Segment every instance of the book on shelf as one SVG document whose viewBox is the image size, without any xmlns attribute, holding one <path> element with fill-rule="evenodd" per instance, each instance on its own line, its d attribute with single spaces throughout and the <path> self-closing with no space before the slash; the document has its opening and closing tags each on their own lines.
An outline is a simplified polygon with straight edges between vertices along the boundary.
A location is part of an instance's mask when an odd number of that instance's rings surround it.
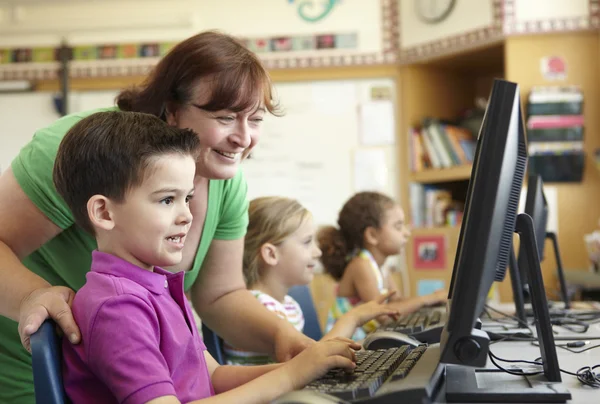
<svg viewBox="0 0 600 404">
<path fill-rule="evenodd" d="M 450 191 L 433 186 L 416 183 L 410 183 L 409 193 L 412 224 L 414 228 L 429 227 L 452 226 L 460 225 L 464 208 L 463 203 L 452 199 L 452 195 Z"/>
<path fill-rule="evenodd" d="M 528 96 L 527 113 L 529 168 L 530 173 L 540 174 L 545 182 L 577 182 L 582 180 L 585 156 L 583 145 L 584 137 L 583 94 L 580 88 L 575 86 L 546 86 L 542 87 L 534 87 Z"/>
<path fill-rule="evenodd" d="M 475 147 L 475 139 L 471 133 L 466 129 L 454 125 L 446 124 L 434 119 L 428 118 L 424 120 L 421 128 L 411 128 L 409 132 L 411 171 L 416 172 L 431 168 L 438 169 L 471 164 L 473 160 Z"/>
</svg>

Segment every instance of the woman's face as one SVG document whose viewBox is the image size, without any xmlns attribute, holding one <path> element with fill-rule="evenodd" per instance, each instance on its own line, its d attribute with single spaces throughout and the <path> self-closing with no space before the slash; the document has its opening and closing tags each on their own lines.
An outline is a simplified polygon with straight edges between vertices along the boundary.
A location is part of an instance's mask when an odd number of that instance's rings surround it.
<svg viewBox="0 0 600 404">
<path fill-rule="evenodd" d="M 167 114 L 167 122 L 180 128 L 191 129 L 197 133 L 201 142 L 201 147 L 196 166 L 196 175 L 211 179 L 228 179 L 234 177 L 237 172 L 240 162 L 246 157 L 257 143 L 260 137 L 265 110 L 260 99 L 256 100 L 255 106 L 241 112 L 235 112 L 228 110 L 212 112 L 201 109 L 198 106 L 207 104 L 210 100 L 210 89 L 208 84 L 201 82 L 196 88 L 195 94 L 190 104 L 181 106 L 176 112 Z"/>
</svg>

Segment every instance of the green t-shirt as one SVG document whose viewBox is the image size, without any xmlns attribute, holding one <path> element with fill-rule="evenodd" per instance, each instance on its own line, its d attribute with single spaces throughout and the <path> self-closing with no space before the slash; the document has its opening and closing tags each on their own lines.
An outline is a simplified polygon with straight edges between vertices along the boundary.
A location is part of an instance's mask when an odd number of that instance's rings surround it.
<svg viewBox="0 0 600 404">
<path fill-rule="evenodd" d="M 117 110 L 113 107 L 89 111 L 65 116 L 51 125 L 36 132 L 32 140 L 20 152 L 12 164 L 13 173 L 20 186 L 35 205 L 63 231 L 23 260 L 24 265 L 54 285 L 65 285 L 77 291 L 83 284 L 91 263 L 91 253 L 97 246 L 94 238 L 75 224 L 70 210 L 54 188 L 52 177 L 54 160 L 61 140 L 68 130 L 81 119 L 96 112 L 112 110 Z M 191 271 L 186 273 L 185 288 L 189 289 L 196 279 L 208 250 L 213 239 L 230 240 L 238 239 L 244 236 L 248 224 L 247 207 L 247 185 L 240 169 L 234 178 L 227 180 L 210 180 L 209 184 L 207 213 L 201 239 Z M 0 315 L 0 403 L 34 403 L 31 367 L 31 357 L 21 345 L 17 330 L 17 323 Z"/>
</svg>

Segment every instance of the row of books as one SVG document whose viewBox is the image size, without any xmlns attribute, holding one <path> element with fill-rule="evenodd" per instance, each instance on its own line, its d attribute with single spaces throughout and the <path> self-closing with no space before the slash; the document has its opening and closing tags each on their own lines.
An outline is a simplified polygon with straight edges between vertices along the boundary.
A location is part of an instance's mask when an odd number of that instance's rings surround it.
<svg viewBox="0 0 600 404">
<path fill-rule="evenodd" d="M 549 87 L 534 87 L 529 95 L 527 105 L 527 121 L 529 168 L 530 172 L 540 174 L 545 182 L 576 182 L 582 179 L 584 163 L 584 150 L 583 146 L 584 136 L 583 95 L 581 89 L 575 86 L 553 86 Z"/>
<path fill-rule="evenodd" d="M 451 192 L 437 187 L 415 183 L 411 183 L 409 188 L 412 225 L 416 228 L 429 227 L 452 226 L 457 226 L 461 225 L 464 208 L 464 203 L 453 200 Z"/>
<path fill-rule="evenodd" d="M 471 133 L 467 129 L 452 125 L 442 123 L 433 119 L 425 119 L 421 128 L 411 128 L 409 135 L 410 143 L 410 164 L 412 172 L 417 172 L 426 169 L 433 168 L 437 169 L 463 165 L 472 163 L 474 155 L 476 141 Z"/>
</svg>

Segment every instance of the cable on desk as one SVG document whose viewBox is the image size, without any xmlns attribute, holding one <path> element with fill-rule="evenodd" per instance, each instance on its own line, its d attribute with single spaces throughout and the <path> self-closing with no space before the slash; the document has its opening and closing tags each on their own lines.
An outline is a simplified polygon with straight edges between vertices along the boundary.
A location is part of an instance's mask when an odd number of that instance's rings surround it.
<svg viewBox="0 0 600 404">
<path fill-rule="evenodd" d="M 520 325 L 529 330 L 532 335 L 534 335 L 533 329 L 531 327 L 525 320 L 525 322 L 520 319 L 516 317 L 503 312 L 492 307 L 487 304 L 484 306 L 486 310 L 490 310 L 496 313 L 513 320 L 518 324 L 516 325 Z"/>
<path fill-rule="evenodd" d="M 591 367 L 589 366 L 585 366 L 579 369 L 575 373 L 559 368 L 560 371 L 564 373 L 575 377 L 583 384 L 593 388 L 600 388 L 600 373 L 595 373 L 594 370 L 600 368 L 600 364 Z M 531 372 L 524 372 L 521 370 L 509 370 L 499 365 L 496 360 L 509 363 L 525 363 L 539 366 L 543 366 L 543 363 L 539 357 L 534 361 L 504 359 L 497 356 L 488 350 L 488 354 L 492 363 L 500 370 L 509 374 L 519 376 L 536 376 L 544 373 L 543 371 Z"/>
<path fill-rule="evenodd" d="M 563 369 L 558 369 L 564 373 L 576 377 L 581 384 L 594 388 L 600 388 L 600 373 L 594 373 L 596 369 L 600 368 L 600 364 L 593 366 L 583 366 L 574 373 Z M 510 363 L 524 363 L 534 365 L 543 366 L 542 358 L 537 358 L 535 361 L 503 359 L 494 354 L 489 350 L 488 354 L 492 363 L 500 370 L 512 375 L 521 376 L 533 376 L 543 374 L 543 371 L 531 372 L 524 372 L 521 370 L 509 370 L 499 365 L 495 360 Z M 579 350 L 571 349 L 581 346 L 587 342 L 581 341 L 570 342 L 565 344 L 556 344 L 554 345 L 574 353 L 580 353 L 600 347 L 600 344 L 592 346 Z M 526 326 L 533 335 L 529 338 L 524 338 L 512 336 L 507 336 L 493 342 L 512 341 L 530 341 L 533 346 L 540 346 L 535 342 L 540 342 L 538 338 L 534 336 L 533 331 L 527 324 Z M 486 308 L 506 317 L 514 319 L 519 325 L 524 323 L 517 318 L 502 312 L 486 305 Z M 572 324 L 578 324 L 582 322 L 575 319 L 570 319 Z M 584 332 L 588 330 L 588 325 Z"/>
<path fill-rule="evenodd" d="M 588 341 L 583 341 L 575 341 L 569 342 L 565 344 L 555 344 L 555 346 L 563 349 L 575 354 L 583 353 L 584 352 L 600 347 L 600 344 L 595 345 L 584 348 L 579 350 L 573 349 L 587 345 Z M 530 342 L 533 345 L 539 347 L 538 341 L 536 340 Z"/>
</svg>

